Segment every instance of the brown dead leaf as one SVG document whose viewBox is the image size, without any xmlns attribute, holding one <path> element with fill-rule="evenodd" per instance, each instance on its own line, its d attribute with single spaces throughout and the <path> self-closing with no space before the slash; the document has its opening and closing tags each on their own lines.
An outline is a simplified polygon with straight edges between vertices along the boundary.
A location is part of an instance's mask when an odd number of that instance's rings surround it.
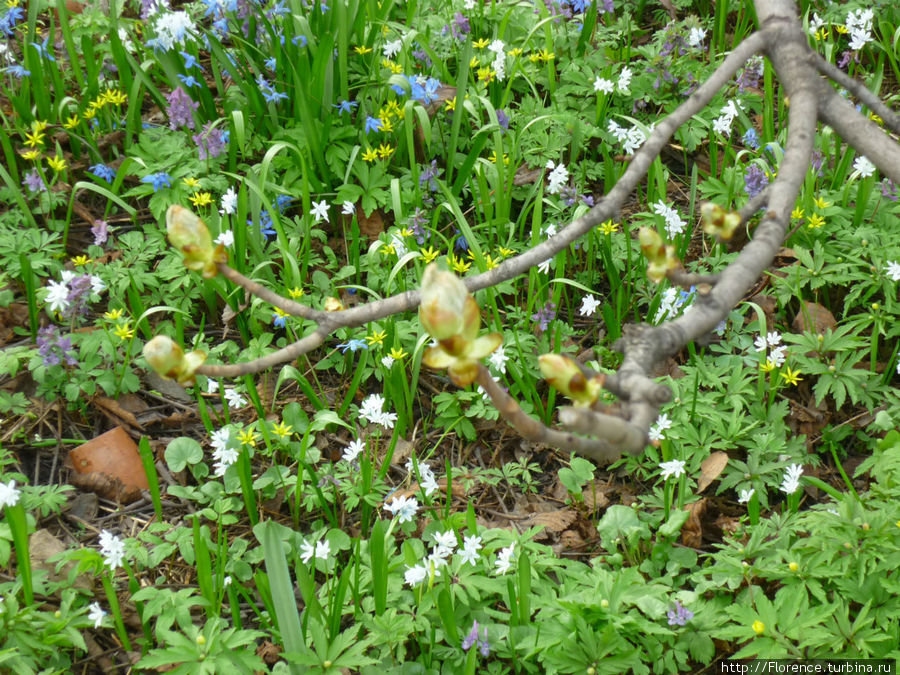
<svg viewBox="0 0 900 675">
<path fill-rule="evenodd" d="M 577 515 L 572 509 L 560 509 L 550 512 L 535 513 L 520 522 L 526 528 L 538 526 L 543 526 L 545 532 L 558 534 L 566 530 L 576 519 Z"/>
<path fill-rule="evenodd" d="M 357 219 L 361 233 L 366 237 L 371 240 L 377 239 L 385 230 L 384 221 L 380 209 L 374 210 L 371 215 L 366 215 L 362 207 L 357 207 Z"/>
<path fill-rule="evenodd" d="M 700 548 L 702 544 L 703 533 L 702 518 L 705 513 L 707 504 L 706 497 L 684 507 L 689 511 L 689 517 L 683 526 L 681 531 L 682 535 L 682 544 L 691 548 Z"/>
<path fill-rule="evenodd" d="M 609 500 L 605 492 L 598 489 L 591 489 L 590 487 L 582 492 L 582 496 L 585 506 L 590 513 L 594 513 L 607 507 L 609 503 Z"/>
<path fill-rule="evenodd" d="M 556 548 L 558 547 L 559 551 L 572 550 L 583 550 L 586 544 L 585 540 L 582 537 L 576 530 L 569 529 L 560 534 L 559 541 Z"/>
<path fill-rule="evenodd" d="M 802 333 L 811 332 L 815 334 L 822 334 L 829 330 L 833 330 L 837 325 L 834 315 L 826 308 L 820 304 L 807 301 L 804 301 L 801 310 L 794 318 L 792 326 L 795 331 Z"/>
<path fill-rule="evenodd" d="M 535 183 L 541 176 L 543 172 L 543 168 L 529 169 L 524 163 L 517 171 L 514 177 L 513 184 L 519 186 Z"/>
<path fill-rule="evenodd" d="M 697 494 L 703 492 L 722 472 L 727 465 L 729 459 L 727 453 L 720 451 L 714 452 L 701 463 L 701 475 L 698 481 Z"/>
<path fill-rule="evenodd" d="M 735 517 L 720 514 L 718 518 L 715 521 L 715 526 L 722 531 L 723 535 L 734 535 L 737 531 L 740 523 L 740 519 Z"/>
<path fill-rule="evenodd" d="M 266 664 L 270 666 L 275 664 L 279 659 L 281 651 L 281 648 L 269 641 L 265 641 L 257 648 L 256 653 Z"/>
<path fill-rule="evenodd" d="M 130 410 L 121 404 L 118 400 L 101 396 L 95 396 L 92 402 L 98 407 L 103 414 L 113 422 L 117 424 L 125 423 L 139 430 L 143 430 L 134 413 Z"/>
<path fill-rule="evenodd" d="M 32 570 L 42 570 L 47 572 L 49 580 L 55 582 L 62 582 L 68 580 L 69 572 L 75 565 L 75 561 L 69 561 L 57 572 L 55 562 L 49 560 L 66 551 L 68 547 L 45 528 L 34 532 L 29 538 L 29 557 Z M 91 578 L 82 573 L 75 578 L 74 587 L 89 590 L 92 588 Z"/>
</svg>

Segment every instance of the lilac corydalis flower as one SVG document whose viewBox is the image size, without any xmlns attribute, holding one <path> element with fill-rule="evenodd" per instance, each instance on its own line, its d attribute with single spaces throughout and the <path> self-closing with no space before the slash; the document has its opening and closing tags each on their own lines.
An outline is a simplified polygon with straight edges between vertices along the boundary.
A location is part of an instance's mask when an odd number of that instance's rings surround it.
<svg viewBox="0 0 900 675">
<path fill-rule="evenodd" d="M 467 651 L 477 644 L 480 652 L 483 657 L 489 656 L 490 652 L 490 646 L 488 642 L 488 638 L 487 627 L 482 626 L 482 633 L 479 637 L 479 626 L 477 621 L 473 621 L 473 626 L 462 642 L 461 648 L 465 651 Z"/>
<path fill-rule="evenodd" d="M 756 165 L 751 165 L 745 171 L 744 180 L 745 178 L 745 191 L 751 199 L 761 192 L 769 183 L 768 178 L 762 168 Z"/>
<path fill-rule="evenodd" d="M 547 330 L 550 322 L 556 318 L 556 304 L 549 300 L 540 310 L 531 316 L 531 320 L 539 325 L 539 328 L 542 332 Z"/>
<path fill-rule="evenodd" d="M 675 607 L 667 612 L 668 620 L 668 624 L 672 626 L 676 625 L 683 626 L 694 617 L 694 613 L 682 606 L 680 602 L 676 600 L 674 603 Z"/>
<path fill-rule="evenodd" d="M 175 130 L 182 126 L 192 130 L 195 128 L 193 113 L 199 106 L 199 102 L 194 102 L 182 87 L 179 86 L 166 96 L 168 105 L 167 114 L 169 118 L 169 123 L 170 129 Z"/>
<path fill-rule="evenodd" d="M 224 153 L 226 147 L 228 142 L 228 132 L 212 126 L 212 122 L 206 122 L 199 134 L 192 135 L 192 139 L 198 148 L 198 156 L 200 160 L 212 159 L 217 157 Z"/>
<path fill-rule="evenodd" d="M 32 169 L 30 172 L 26 173 L 22 184 L 27 187 L 31 193 L 34 193 L 46 190 L 46 186 L 43 179 L 37 169 Z"/>
<path fill-rule="evenodd" d="M 108 231 L 108 223 L 104 220 L 99 219 L 95 220 L 94 224 L 91 228 L 91 232 L 94 237 L 94 245 L 102 246 L 107 242 L 109 234 Z"/>
<path fill-rule="evenodd" d="M 72 345 L 71 336 L 62 337 L 57 327 L 53 325 L 42 327 L 38 332 L 37 340 L 38 352 L 42 358 L 44 366 L 49 367 L 61 364 L 64 360 L 68 366 L 75 366 L 78 362 Z"/>
</svg>

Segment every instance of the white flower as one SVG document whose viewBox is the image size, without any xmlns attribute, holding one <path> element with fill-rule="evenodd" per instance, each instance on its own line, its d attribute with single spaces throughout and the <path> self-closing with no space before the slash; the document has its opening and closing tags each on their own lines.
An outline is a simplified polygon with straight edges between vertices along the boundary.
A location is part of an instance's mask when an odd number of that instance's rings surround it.
<svg viewBox="0 0 900 675">
<path fill-rule="evenodd" d="M 738 498 L 739 503 L 747 503 L 752 497 L 756 490 L 752 488 L 748 490 L 741 490 L 739 494 L 739 500 Z"/>
<path fill-rule="evenodd" d="M 853 167 L 859 174 L 861 177 L 866 178 L 870 176 L 874 173 L 876 167 L 874 165 L 866 156 L 859 156 L 854 160 Z"/>
<path fill-rule="evenodd" d="M 429 496 L 439 489 L 435 474 L 429 467 L 425 466 L 426 471 L 421 471 L 421 477 L 420 486 L 424 491 L 426 496 Z"/>
<path fill-rule="evenodd" d="M 789 495 L 794 493 L 798 489 L 800 476 L 803 474 L 803 469 L 801 465 L 793 464 L 786 469 L 781 488 L 782 491 Z"/>
<path fill-rule="evenodd" d="M 549 269 L 551 263 L 553 259 L 552 257 L 540 263 L 537 267 L 538 271 L 543 274 L 549 274 Z"/>
<path fill-rule="evenodd" d="M 387 58 L 393 58 L 402 48 L 402 39 L 397 38 L 397 40 L 390 42 L 385 43 L 383 47 L 383 55 Z"/>
<path fill-rule="evenodd" d="M 754 343 L 757 352 L 762 352 L 767 350 L 768 345 L 766 337 L 762 335 L 760 335 L 755 338 Z"/>
<path fill-rule="evenodd" d="M 359 416 L 371 423 L 374 423 L 376 418 L 381 414 L 385 400 L 380 394 L 372 394 L 363 400 L 362 405 L 359 411 Z"/>
<path fill-rule="evenodd" d="M 630 68 L 626 66 L 622 70 L 619 76 L 617 86 L 619 91 L 623 93 L 629 93 L 629 88 L 632 77 L 632 72 Z"/>
<path fill-rule="evenodd" d="M 428 575 L 428 572 L 424 565 L 418 565 L 411 567 L 407 567 L 407 570 L 404 575 L 405 581 L 409 586 L 414 586 L 420 583 L 426 579 Z"/>
<path fill-rule="evenodd" d="M 871 34 L 874 15 L 874 11 L 870 8 L 850 11 L 847 16 L 845 23 L 846 28 L 851 37 L 849 45 L 851 50 L 858 51 L 874 39 Z"/>
<path fill-rule="evenodd" d="M 890 277 L 894 281 L 900 281 L 900 263 L 893 261 L 888 261 L 885 270 Z"/>
<path fill-rule="evenodd" d="M 94 628 L 100 628 L 103 619 L 106 613 L 97 601 L 89 605 L 89 610 L 88 619 L 94 622 Z"/>
<path fill-rule="evenodd" d="M 808 30 L 810 35 L 815 35 L 821 27 L 822 28 L 826 23 L 819 17 L 817 13 L 814 13 L 812 18 L 809 22 L 809 26 Z"/>
<path fill-rule="evenodd" d="M 505 353 L 504 347 L 502 344 L 489 356 L 489 363 L 495 370 L 501 374 L 506 374 L 506 362 L 510 359 Z"/>
<path fill-rule="evenodd" d="M 342 211 L 341 211 L 343 215 L 353 215 L 355 212 L 355 207 L 353 202 L 347 201 L 342 202 Z"/>
<path fill-rule="evenodd" d="M 239 451 L 235 448 L 221 447 L 214 450 L 212 459 L 216 460 L 213 466 L 215 477 L 223 477 L 227 468 L 235 463 L 239 456 Z"/>
<path fill-rule="evenodd" d="M 16 480 L 10 480 L 8 484 L 0 483 L 0 508 L 17 505 L 21 492 L 15 486 Z"/>
<path fill-rule="evenodd" d="M 103 530 L 100 535 L 99 541 L 101 554 L 104 558 L 104 564 L 108 566 L 110 570 L 114 570 L 122 565 L 124 559 L 125 547 L 124 541 L 107 530 Z"/>
<path fill-rule="evenodd" d="M 781 367 L 785 362 L 785 356 L 786 346 L 781 346 L 771 350 L 769 354 L 768 361 L 771 362 L 774 367 Z"/>
<path fill-rule="evenodd" d="M 627 138 L 628 134 L 628 130 L 621 126 L 614 120 L 609 120 L 607 128 L 608 132 L 612 134 L 619 142 L 623 142 Z"/>
<path fill-rule="evenodd" d="M 405 243 L 403 239 L 395 234 L 391 234 L 391 243 L 398 257 L 401 258 L 407 254 L 408 250 Z"/>
<path fill-rule="evenodd" d="M 697 48 L 701 47 L 707 31 L 704 29 L 695 27 L 690 30 L 687 41 L 688 45 L 693 48 Z"/>
<path fill-rule="evenodd" d="M 358 438 L 350 443 L 344 451 L 341 459 L 349 463 L 354 462 L 364 450 L 365 446 L 362 440 Z"/>
<path fill-rule="evenodd" d="M 559 193 L 562 187 L 568 182 L 569 176 L 568 170 L 563 163 L 555 165 L 553 161 L 548 161 L 546 168 L 551 170 L 548 176 L 548 186 L 547 190 L 549 194 L 555 194 Z"/>
<path fill-rule="evenodd" d="M 470 11 L 474 9 L 475 7 L 475 0 L 464 0 L 463 5 L 465 10 Z"/>
<path fill-rule="evenodd" d="M 682 460 L 671 460 L 671 461 L 660 463 L 661 475 L 664 480 L 668 480 L 669 477 L 673 477 L 677 478 L 684 474 L 686 462 Z"/>
<path fill-rule="evenodd" d="M 301 559 L 304 564 L 308 564 L 313 557 L 324 560 L 327 560 L 330 550 L 330 543 L 326 540 L 321 540 L 313 544 L 305 541 L 301 546 Z"/>
<path fill-rule="evenodd" d="M 234 246 L 234 233 L 230 230 L 226 230 L 221 232 L 215 240 L 215 244 L 220 244 L 227 248 Z"/>
<path fill-rule="evenodd" d="M 382 365 L 389 370 L 393 365 L 396 359 L 389 355 L 385 355 L 381 360 Z"/>
<path fill-rule="evenodd" d="M 226 588 L 232 584 L 232 578 L 230 575 L 226 575 L 223 579 L 223 587 L 227 587 Z"/>
<path fill-rule="evenodd" d="M 662 432 L 672 427 L 672 421 L 668 418 L 667 414 L 660 414 L 658 417 L 654 425 L 649 431 L 648 436 L 651 441 L 657 441 L 665 439 L 664 433 Z"/>
<path fill-rule="evenodd" d="M 458 542 L 454 532 L 452 529 L 445 532 L 439 532 L 434 534 L 435 548 L 436 550 L 447 551 L 447 555 L 441 555 L 445 558 L 457 548 Z"/>
<path fill-rule="evenodd" d="M 46 301 L 49 305 L 51 312 L 64 311 L 69 305 L 68 297 L 69 293 L 69 288 L 65 282 L 57 282 L 52 280 L 47 283 L 48 294 L 47 292 Z"/>
<path fill-rule="evenodd" d="M 487 49 L 492 52 L 496 54 L 502 54 L 505 47 L 505 43 L 499 39 L 495 39 L 488 47 Z"/>
<path fill-rule="evenodd" d="M 419 507 L 418 502 L 415 497 L 410 497 L 403 496 L 396 497 L 388 504 L 384 504 L 384 509 L 390 511 L 393 517 L 398 517 L 400 524 L 409 521 L 416 515 Z"/>
<path fill-rule="evenodd" d="M 175 44 L 183 44 L 188 33 L 195 33 L 196 30 L 190 16 L 184 11 L 168 12 L 161 15 L 155 24 L 156 38 L 157 45 L 165 51 L 171 50 Z"/>
<path fill-rule="evenodd" d="M 713 127 L 715 131 L 727 137 L 731 135 L 731 128 L 734 121 L 738 114 L 740 104 L 734 100 L 730 100 L 720 109 L 720 116 L 714 122 Z"/>
<path fill-rule="evenodd" d="M 95 275 L 90 275 L 90 282 L 93 294 L 99 294 L 106 289 L 105 283 L 103 281 L 99 276 Z"/>
<path fill-rule="evenodd" d="M 681 218 L 676 209 L 670 207 L 661 200 L 652 206 L 653 213 L 664 217 L 667 232 L 670 238 L 682 233 L 686 226 L 686 222 Z"/>
<path fill-rule="evenodd" d="M 229 187 L 227 191 L 222 195 L 220 204 L 221 204 L 220 214 L 225 215 L 230 215 L 236 213 L 237 207 L 238 196 L 233 187 Z"/>
<path fill-rule="evenodd" d="M 241 408 L 247 404 L 247 400 L 235 389 L 225 389 L 224 395 L 229 407 L 233 409 Z"/>
<path fill-rule="evenodd" d="M 512 567 L 512 556 L 514 551 L 515 541 L 508 547 L 504 548 L 501 550 L 495 563 L 496 569 L 496 573 L 499 575 L 505 574 Z"/>
<path fill-rule="evenodd" d="M 481 537 L 473 535 L 464 538 L 464 545 L 460 552 L 463 565 L 468 563 L 475 566 L 479 556 L 478 554 L 482 547 L 481 541 Z"/>
<path fill-rule="evenodd" d="M 599 93 L 610 94 L 613 92 L 615 84 L 610 80 L 602 78 L 598 75 L 593 84 L 594 91 Z"/>
<path fill-rule="evenodd" d="M 324 199 L 318 202 L 314 201 L 312 203 L 312 215 L 314 216 L 316 224 L 317 223 L 322 220 L 330 223 L 328 212 L 328 204 Z"/>
<path fill-rule="evenodd" d="M 226 428 L 223 428 L 211 433 L 211 444 L 214 449 L 220 451 L 226 449 L 230 441 L 230 429 Z"/>
<path fill-rule="evenodd" d="M 770 347 L 774 347 L 780 344 L 782 339 L 781 334 L 776 331 L 771 331 L 767 333 L 766 340 Z"/>
<path fill-rule="evenodd" d="M 602 303 L 593 295 L 587 295 L 582 298 L 581 306 L 578 313 L 582 316 L 592 316 L 600 305 Z"/>
<path fill-rule="evenodd" d="M 626 136 L 623 143 L 623 150 L 626 154 L 631 155 L 635 153 L 648 137 L 642 129 L 635 125 L 626 132 Z"/>
<path fill-rule="evenodd" d="M 208 394 L 215 394 L 219 389 L 219 382 L 211 378 L 208 378 L 206 388 Z"/>
</svg>

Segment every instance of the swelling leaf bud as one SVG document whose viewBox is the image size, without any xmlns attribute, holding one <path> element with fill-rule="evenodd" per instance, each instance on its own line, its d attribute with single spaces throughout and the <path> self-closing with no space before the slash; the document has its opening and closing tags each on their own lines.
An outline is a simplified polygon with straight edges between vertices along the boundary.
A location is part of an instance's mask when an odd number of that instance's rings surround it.
<svg viewBox="0 0 900 675">
<path fill-rule="evenodd" d="M 167 235 L 170 243 L 184 254 L 184 263 L 188 269 L 201 272 L 204 278 L 213 278 L 217 273 L 216 263 L 228 261 L 224 246 L 220 244 L 214 247 L 210 233 L 205 223 L 191 211 L 179 205 L 171 205 L 166 213 Z"/>
<path fill-rule="evenodd" d="M 185 354 L 179 345 L 166 336 L 156 336 L 144 345 L 143 356 L 156 373 L 165 379 L 176 380 L 185 387 L 193 384 L 196 370 L 206 360 L 206 353 L 196 350 Z"/>
<path fill-rule="evenodd" d="M 680 265 L 673 246 L 666 246 L 658 233 L 654 229 L 641 227 L 639 231 L 639 241 L 642 253 L 648 261 L 647 272 L 648 278 L 655 283 L 659 283 L 669 271 L 675 269 Z"/>
<path fill-rule="evenodd" d="M 469 326 L 472 309 L 467 307 L 470 296 L 464 284 L 456 275 L 438 268 L 433 262 L 427 266 L 423 276 L 421 292 L 422 298 L 419 310 L 419 318 L 426 331 L 439 342 L 462 333 Z M 477 334 L 479 314 L 477 305 L 472 299 L 474 305 L 474 330 Z"/>
<path fill-rule="evenodd" d="M 540 355 L 539 360 L 540 369 L 547 382 L 573 401 L 576 407 L 587 407 L 596 401 L 602 388 L 603 378 L 601 374 L 588 380 L 574 361 L 568 357 L 551 353 Z"/>
<path fill-rule="evenodd" d="M 740 224 L 740 215 L 732 211 L 726 211 L 718 205 L 710 202 L 706 202 L 701 205 L 700 212 L 704 232 L 711 236 L 715 236 L 722 240 L 729 240 L 733 235 L 735 230 Z"/>
</svg>

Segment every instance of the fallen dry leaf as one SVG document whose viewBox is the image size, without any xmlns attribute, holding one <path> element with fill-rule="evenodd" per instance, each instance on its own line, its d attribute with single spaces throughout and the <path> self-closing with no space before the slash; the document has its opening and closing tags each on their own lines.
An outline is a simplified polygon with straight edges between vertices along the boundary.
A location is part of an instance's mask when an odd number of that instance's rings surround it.
<svg viewBox="0 0 900 675">
<path fill-rule="evenodd" d="M 697 493 L 703 492 L 722 472 L 727 465 L 729 459 L 727 453 L 720 451 L 714 452 L 701 463 L 701 475 L 698 481 Z"/>
<path fill-rule="evenodd" d="M 703 533 L 702 518 L 705 513 L 707 504 L 706 497 L 684 507 L 689 513 L 688 519 L 684 524 L 681 531 L 682 535 L 682 544 L 691 548 L 700 548 L 702 544 Z"/>
<path fill-rule="evenodd" d="M 805 333 L 810 332 L 817 334 L 822 334 L 829 330 L 833 330 L 837 325 L 836 319 L 829 310 L 820 304 L 807 301 L 804 301 L 800 311 L 794 318 L 792 324 L 792 328 L 797 332 Z"/>
<path fill-rule="evenodd" d="M 95 396 L 92 401 L 94 405 L 98 407 L 102 413 L 115 423 L 119 424 L 124 423 L 129 425 L 139 430 L 143 430 L 135 415 L 132 411 L 115 399 L 101 396 Z"/>
</svg>

